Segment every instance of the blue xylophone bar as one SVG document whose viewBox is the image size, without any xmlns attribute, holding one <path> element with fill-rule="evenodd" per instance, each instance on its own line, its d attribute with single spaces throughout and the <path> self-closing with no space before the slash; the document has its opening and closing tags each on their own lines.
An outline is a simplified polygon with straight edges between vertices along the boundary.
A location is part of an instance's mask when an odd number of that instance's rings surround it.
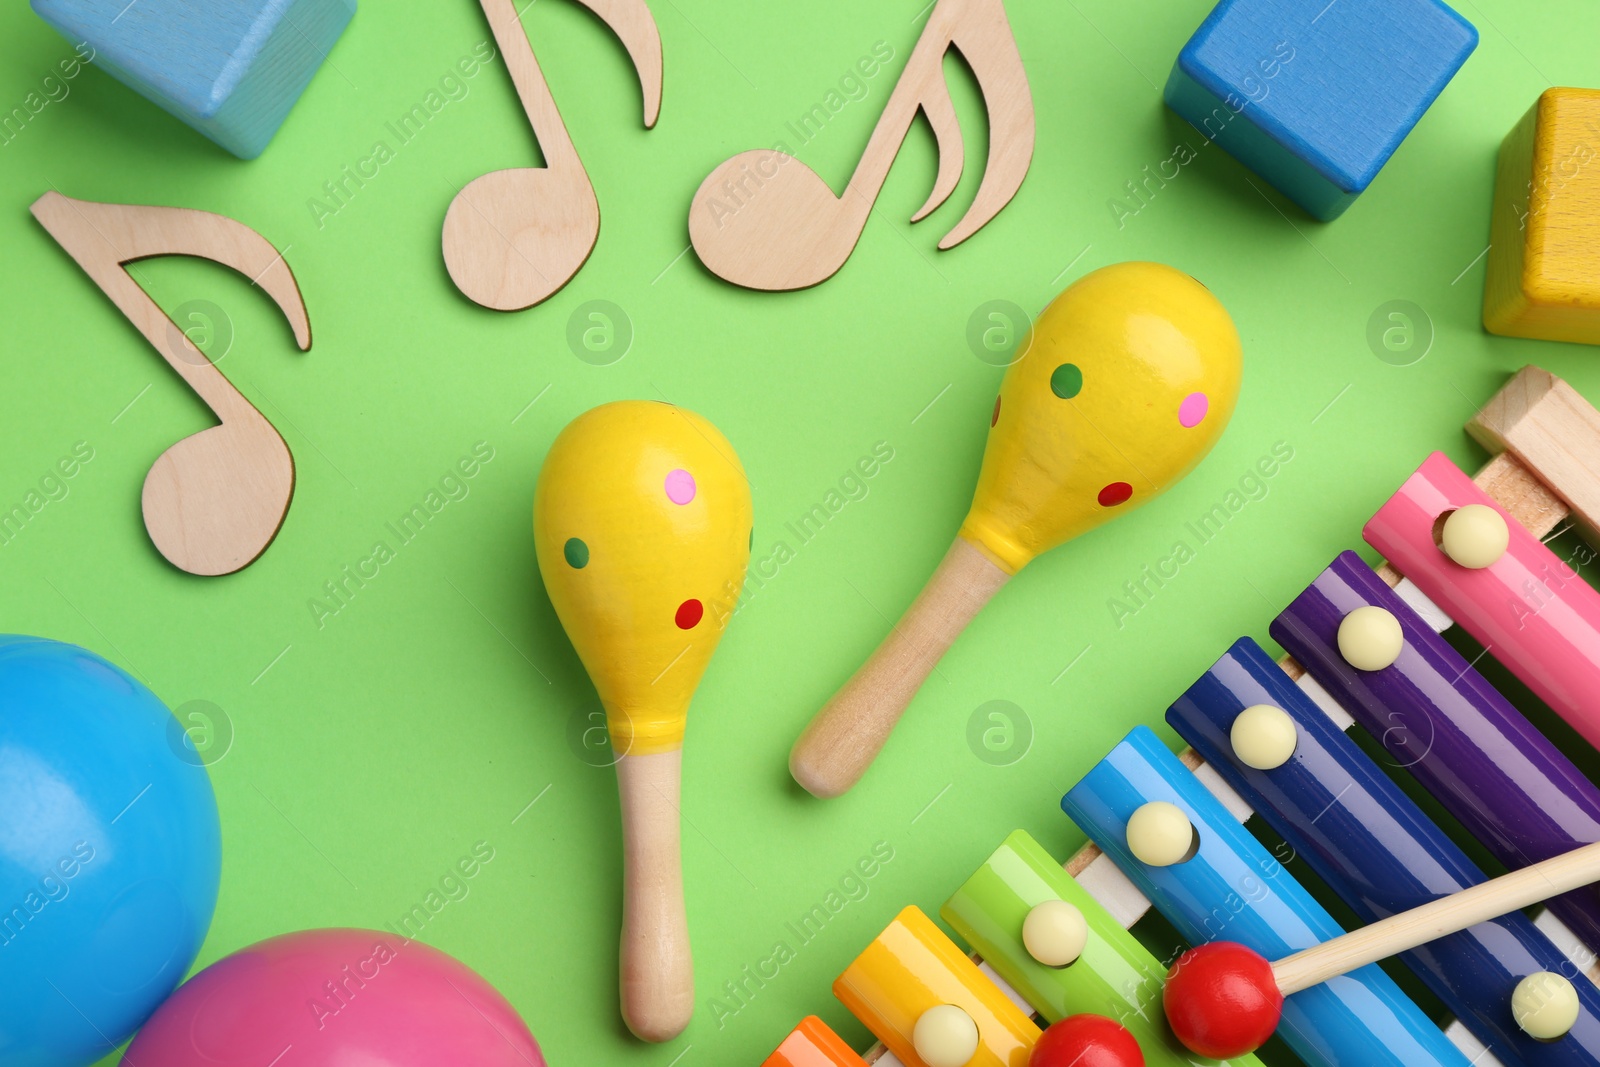
<svg viewBox="0 0 1600 1067">
<path fill-rule="evenodd" d="M 1169 710 L 1167 720 L 1357 913 L 1370 923 L 1484 881 L 1486 876 L 1328 717 L 1252 639 L 1237 641 Z M 1403 953 L 1402 958 L 1459 1019 L 1506 1064 L 1540 1067 L 1600 1065 L 1600 991 L 1519 911 Z M 1578 1023 L 1563 1038 L 1540 1042 L 1519 1029 L 1509 1003 L 1520 979 L 1538 972 L 1564 973 L 1579 993 Z M 1298 735 L 1293 757 L 1279 767 L 1262 771 L 1242 763 L 1233 750 L 1229 732 L 1240 711 L 1257 704 L 1278 707 L 1290 716 Z"/>
<path fill-rule="evenodd" d="M 1272 624 L 1269 633 L 1497 859 L 1511 868 L 1523 867 L 1600 839 L 1600 790 L 1353 552 L 1342 553 Z M 1347 664 L 1338 650 L 1337 632 L 1344 615 L 1365 605 L 1387 609 L 1401 624 L 1405 644 L 1399 660 L 1381 671 L 1359 671 Z M 1600 889 L 1590 886 L 1551 900 L 1549 907 L 1591 950 L 1600 951 Z"/>
<path fill-rule="evenodd" d="M 1062 798 L 1062 807 L 1190 942 L 1196 944 L 1222 939 L 1238 942 L 1271 959 L 1277 959 L 1344 933 L 1337 923 L 1145 726 L 1136 728 Z M 1309 1067 L 1424 1067 L 1430 1065 L 1466 1066 L 1469 1061 L 1375 964 L 1286 997 L 1279 1033 Z M 1152 867 L 1135 860 L 1126 843 L 1127 821 L 1137 808 L 1156 799 L 1173 803 L 1191 819 L 1199 841 L 1194 857 L 1168 867 Z"/>
</svg>

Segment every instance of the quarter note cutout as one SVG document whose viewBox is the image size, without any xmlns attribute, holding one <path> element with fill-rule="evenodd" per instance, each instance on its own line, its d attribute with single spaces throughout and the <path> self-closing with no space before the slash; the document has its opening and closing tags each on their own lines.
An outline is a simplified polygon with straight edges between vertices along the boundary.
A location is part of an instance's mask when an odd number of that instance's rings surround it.
<svg viewBox="0 0 1600 1067">
<path fill-rule="evenodd" d="M 297 283 L 281 253 L 255 231 L 234 219 L 196 209 L 102 203 L 70 199 L 53 190 L 32 203 L 32 214 L 218 417 L 221 423 L 176 442 L 155 460 L 142 487 L 142 510 L 147 531 L 160 553 L 178 568 L 196 575 L 214 576 L 236 572 L 255 560 L 277 534 L 292 499 L 295 472 L 292 456 L 281 436 L 127 273 L 124 263 L 160 255 L 189 255 L 213 260 L 240 272 L 269 295 L 289 320 L 298 348 L 308 350 L 311 343 L 309 320 Z"/>
<path fill-rule="evenodd" d="M 543 301 L 564 286 L 584 264 L 598 239 L 600 216 L 594 189 L 570 138 L 511 0 L 480 0 L 546 162 L 546 167 L 506 169 L 483 175 L 459 191 L 450 204 L 443 227 L 443 254 L 451 279 L 465 296 L 483 306 L 502 311 L 522 310 Z M 654 127 L 661 106 L 662 50 L 658 28 L 644 0 L 578 0 L 609 26 L 626 48 L 641 81 L 645 128 Z"/>
<path fill-rule="evenodd" d="M 705 266 L 723 279 L 748 288 L 779 291 L 809 287 L 830 278 L 850 256 L 892 164 L 920 108 L 935 134 L 939 162 L 932 192 L 910 221 L 917 222 L 942 205 L 958 184 L 964 162 L 964 142 L 943 72 L 943 56 L 953 46 L 966 58 L 982 91 L 990 129 L 988 156 L 979 189 L 966 213 L 937 245 L 941 250 L 956 246 L 990 221 L 1016 194 L 1029 168 L 1035 140 L 1034 108 L 1026 74 L 1001 0 L 938 0 L 842 197 L 802 162 L 777 150 L 750 150 L 726 160 L 707 177 L 695 195 L 689 221 L 690 240 Z"/>
</svg>

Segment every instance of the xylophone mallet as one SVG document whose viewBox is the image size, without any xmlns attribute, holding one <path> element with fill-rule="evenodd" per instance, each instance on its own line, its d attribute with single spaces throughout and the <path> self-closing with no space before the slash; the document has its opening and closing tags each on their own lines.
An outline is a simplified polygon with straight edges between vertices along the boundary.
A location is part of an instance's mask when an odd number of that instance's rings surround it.
<svg viewBox="0 0 1600 1067">
<path fill-rule="evenodd" d="M 1026 1067 L 1145 1067 L 1146 1061 L 1139 1043 L 1128 1030 L 1115 1020 L 1095 1013 L 1081 1013 L 1060 1019 L 1046 1029 L 1035 1044 Z"/>
<path fill-rule="evenodd" d="M 928 675 L 966 625 L 1009 578 L 1039 554 L 1149 501 L 1183 478 L 1215 445 L 1233 412 L 1241 379 L 1241 349 L 1237 332 L 1224 306 L 1197 280 L 1161 263 L 1127 262 L 1096 270 L 1071 285 L 1044 310 L 1001 383 L 973 503 L 960 531 L 926 587 L 870 658 L 815 716 L 792 748 L 789 769 L 799 784 L 818 797 L 839 796 L 859 780 Z"/>
<path fill-rule="evenodd" d="M 617 762 L 623 841 L 623 926 L 619 953 L 621 1010 L 629 1029 L 642 1040 L 665 1041 L 683 1030 L 693 1013 L 693 979 L 679 854 L 681 753 L 688 706 L 738 596 L 748 561 L 752 513 L 749 486 L 738 457 L 717 427 L 695 413 L 656 401 L 618 401 L 595 408 L 575 418 L 552 443 L 535 490 L 533 522 L 539 569 L 553 606 L 598 692 Z"/>
<path fill-rule="evenodd" d="M 1359 968 L 1596 881 L 1600 881 L 1600 843 L 1594 843 L 1482 883 L 1271 962 L 1243 945 L 1220 940 L 1188 950 L 1172 968 L 1163 992 L 1163 1006 L 1176 1037 L 1195 1053 L 1220 1060 L 1257 1050 L 1275 1031 L 1285 997 Z M 1554 1037 L 1560 1033 L 1542 1032 L 1533 1036 Z"/>
</svg>

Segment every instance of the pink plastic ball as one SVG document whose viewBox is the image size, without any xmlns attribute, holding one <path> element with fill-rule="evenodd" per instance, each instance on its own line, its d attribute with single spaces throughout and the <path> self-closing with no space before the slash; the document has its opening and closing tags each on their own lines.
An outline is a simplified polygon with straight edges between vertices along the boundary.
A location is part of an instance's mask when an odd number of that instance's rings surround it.
<svg viewBox="0 0 1600 1067">
<path fill-rule="evenodd" d="M 455 959 L 424 944 L 387 933 L 355 929 L 324 929 L 292 933 L 262 941 L 217 961 L 182 985 L 148 1021 L 128 1049 L 123 1063 L 169 1067 L 343 1067 L 353 1064 L 382 1064 L 386 1067 L 546 1067 L 536 1041 L 511 1005 L 484 979 Z"/>
</svg>

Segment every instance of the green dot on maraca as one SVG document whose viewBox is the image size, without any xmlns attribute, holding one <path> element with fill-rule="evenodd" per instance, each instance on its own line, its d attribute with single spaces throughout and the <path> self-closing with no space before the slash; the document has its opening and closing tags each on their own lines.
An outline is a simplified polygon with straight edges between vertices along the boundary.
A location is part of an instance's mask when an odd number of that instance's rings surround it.
<svg viewBox="0 0 1600 1067">
<path fill-rule="evenodd" d="M 1083 384 L 1083 374 L 1080 368 L 1071 363 L 1064 363 L 1056 368 L 1051 374 L 1050 385 L 1053 393 L 1058 397 L 1064 399 L 1072 399 L 1080 392 Z"/>
</svg>

